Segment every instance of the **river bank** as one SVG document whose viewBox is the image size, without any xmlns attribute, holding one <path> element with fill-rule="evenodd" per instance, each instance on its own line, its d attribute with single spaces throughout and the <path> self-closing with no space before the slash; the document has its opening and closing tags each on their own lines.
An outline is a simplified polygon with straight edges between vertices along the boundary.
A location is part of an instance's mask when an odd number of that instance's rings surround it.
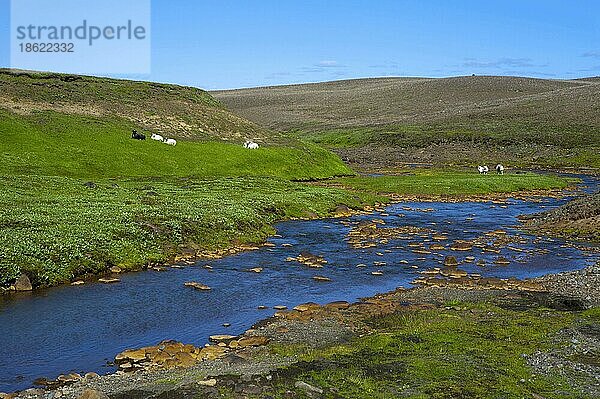
<svg viewBox="0 0 600 399">
<path fill-rule="evenodd" d="M 599 338 L 595 332 L 600 326 L 600 313 L 597 301 L 589 303 L 589 298 L 595 298 L 600 282 L 599 265 L 578 272 L 548 276 L 538 280 L 545 288 L 541 291 L 530 291 L 526 285 L 510 290 L 491 290 L 483 287 L 469 288 L 427 288 L 401 289 L 367 298 L 353 304 L 338 302 L 323 306 L 308 304 L 289 311 L 278 311 L 274 317 L 258 323 L 241 337 L 247 339 L 261 337 L 260 344 L 237 348 L 212 345 L 223 350 L 212 359 L 202 361 L 188 368 L 150 369 L 117 373 L 101 377 L 91 374 L 76 382 L 50 391 L 31 390 L 6 397 L 21 398 L 78 398 L 87 389 L 102 392 L 112 398 L 183 397 L 349 397 L 413 397 L 443 393 L 450 385 L 453 395 L 478 395 L 483 398 L 502 392 L 511 397 L 518 395 L 536 395 L 547 398 L 593 398 L 600 394 L 600 370 L 597 350 Z M 567 297 L 563 289 L 575 281 L 585 281 L 591 289 L 570 291 Z M 438 344 L 446 348 L 436 354 Z M 445 362 L 455 365 L 448 370 Z"/>
</svg>

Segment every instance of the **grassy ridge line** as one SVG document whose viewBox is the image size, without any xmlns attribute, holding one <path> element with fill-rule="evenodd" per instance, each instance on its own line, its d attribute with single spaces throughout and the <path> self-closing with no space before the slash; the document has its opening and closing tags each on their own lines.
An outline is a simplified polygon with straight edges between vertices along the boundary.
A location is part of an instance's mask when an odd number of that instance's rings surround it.
<svg viewBox="0 0 600 399">
<path fill-rule="evenodd" d="M 38 175 L 84 177 L 137 176 L 189 176 L 204 177 L 227 176 L 269 176 L 292 179 L 314 179 L 353 174 L 335 155 L 314 145 L 297 143 L 290 147 L 274 146 L 264 147 L 256 151 L 248 151 L 240 145 L 217 142 L 180 141 L 175 148 L 152 140 L 140 141 L 130 139 L 129 132 L 133 125 L 123 120 L 77 115 L 67 115 L 49 111 L 40 112 L 27 116 L 17 115 L 0 110 L 0 131 L 4 137 L 0 145 L 0 175 Z"/>
<path fill-rule="evenodd" d="M 94 189 L 83 186 L 86 180 L 62 177 L 14 176 L 0 179 L 0 286 L 7 286 L 22 273 L 28 275 L 35 287 L 49 286 L 67 282 L 79 276 L 106 272 L 113 265 L 129 270 L 138 269 L 149 262 L 163 262 L 186 249 L 207 250 L 227 248 L 236 243 L 258 243 L 274 232 L 272 224 L 279 220 L 310 215 L 325 216 L 340 203 L 360 208 L 362 201 L 374 202 L 376 197 L 366 194 L 359 196 L 340 190 L 317 187 L 271 178 L 222 178 L 203 180 L 189 178 L 173 179 L 96 179 Z"/>
<path fill-rule="evenodd" d="M 414 171 L 407 175 L 370 177 L 351 177 L 335 179 L 334 181 L 342 186 L 364 192 L 407 195 L 433 195 L 450 196 L 481 195 L 497 193 L 510 193 L 522 191 L 558 189 L 564 189 L 570 184 L 569 180 L 555 176 L 530 173 L 521 174 L 489 175 L 479 175 L 473 172 L 457 172 L 437 170 Z"/>
</svg>

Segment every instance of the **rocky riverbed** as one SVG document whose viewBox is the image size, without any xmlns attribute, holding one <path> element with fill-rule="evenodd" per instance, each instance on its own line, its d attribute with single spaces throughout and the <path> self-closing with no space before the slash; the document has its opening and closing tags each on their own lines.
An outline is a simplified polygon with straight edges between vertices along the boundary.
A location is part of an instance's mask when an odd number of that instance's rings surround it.
<svg viewBox="0 0 600 399">
<path fill-rule="evenodd" d="M 115 358 L 121 369 L 112 375 L 63 376 L 62 380 L 49 384 L 47 390 L 31 389 L 18 394 L 2 395 L 3 398 L 106 398 L 113 398 L 217 397 L 225 391 L 233 398 L 260 397 L 331 397 L 335 392 L 329 387 L 302 380 L 303 369 L 309 367 L 305 361 L 311 352 L 344 345 L 351 347 L 359 337 L 379 333 L 380 327 L 372 322 L 380 318 L 435 310 L 454 317 L 458 314 L 496 308 L 509 309 L 513 318 L 519 318 L 523 312 L 541 307 L 551 309 L 551 317 L 567 317 L 576 321 L 583 309 L 598 306 L 598 288 L 600 284 L 600 264 L 579 271 L 546 276 L 532 281 L 516 282 L 508 289 L 491 289 L 484 284 L 461 287 L 459 283 L 452 286 L 401 289 L 364 299 L 356 303 L 336 302 L 323 306 L 311 303 L 299 306 L 294 309 L 278 311 L 274 316 L 257 324 L 241 336 L 214 336 L 205 347 L 200 348 L 175 342 L 162 342 L 156 346 L 126 351 Z M 557 344 L 523 356 L 526 364 L 538 373 L 560 376 L 566 380 L 570 389 L 580 393 L 582 398 L 600 396 L 600 333 L 600 318 L 582 324 L 575 321 L 548 337 Z M 494 317 L 494 311 L 488 311 L 487 318 Z M 531 290 L 531 283 L 542 289 Z"/>
</svg>

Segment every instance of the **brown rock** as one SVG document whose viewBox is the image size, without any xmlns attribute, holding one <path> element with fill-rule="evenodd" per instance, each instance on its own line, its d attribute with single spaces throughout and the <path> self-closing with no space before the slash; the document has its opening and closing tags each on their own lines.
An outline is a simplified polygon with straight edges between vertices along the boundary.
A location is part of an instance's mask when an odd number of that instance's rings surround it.
<svg viewBox="0 0 600 399">
<path fill-rule="evenodd" d="M 131 362 L 136 363 L 146 359 L 147 353 L 145 347 L 140 349 L 133 349 L 124 351 L 119 354 L 115 357 L 115 361 L 117 364 L 125 362 Z"/>
<path fill-rule="evenodd" d="M 31 291 L 32 291 L 33 288 L 31 283 L 27 275 L 23 274 L 17 279 L 17 280 L 14 285 L 15 290 L 20 292 Z"/>
<path fill-rule="evenodd" d="M 225 348 L 213 345 L 212 346 L 208 346 L 201 349 L 198 357 L 204 360 L 214 360 L 216 359 L 224 356 L 226 352 Z"/>
<path fill-rule="evenodd" d="M 91 389 L 87 389 L 77 398 L 80 399 L 110 399 L 107 395 L 100 391 Z"/>
<path fill-rule="evenodd" d="M 173 356 L 177 363 L 177 367 L 181 367 L 186 368 L 193 366 L 196 362 L 196 360 L 191 354 L 183 352 L 178 353 Z"/>
<path fill-rule="evenodd" d="M 318 304 L 310 302 L 310 303 L 301 304 L 293 308 L 295 310 L 299 312 L 304 312 L 319 309 L 321 306 Z"/>
<path fill-rule="evenodd" d="M 329 278 L 324 276 L 313 276 L 313 280 L 321 282 L 328 282 L 333 281 Z"/>
</svg>

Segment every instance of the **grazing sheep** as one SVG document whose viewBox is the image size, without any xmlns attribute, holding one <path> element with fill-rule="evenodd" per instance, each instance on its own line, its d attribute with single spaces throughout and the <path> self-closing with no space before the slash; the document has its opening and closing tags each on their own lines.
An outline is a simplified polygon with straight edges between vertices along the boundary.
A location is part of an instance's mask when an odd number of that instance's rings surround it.
<svg viewBox="0 0 600 399">
<path fill-rule="evenodd" d="M 160 142 L 164 141 L 164 138 L 160 135 L 156 134 L 152 134 L 151 139 L 156 141 L 160 141 Z"/>
<path fill-rule="evenodd" d="M 504 174 L 505 167 L 501 164 L 498 164 L 496 167 L 497 174 L 502 175 Z"/>
<path fill-rule="evenodd" d="M 260 146 L 256 143 L 250 140 L 247 140 L 244 144 L 244 148 L 251 149 L 258 149 L 259 147 Z"/>
<path fill-rule="evenodd" d="M 485 170 L 483 166 L 478 166 L 477 169 L 479 173 L 480 174 L 484 174 Z"/>
<path fill-rule="evenodd" d="M 175 139 L 166 139 L 165 138 L 164 143 L 168 145 L 176 146 L 177 142 Z"/>
<path fill-rule="evenodd" d="M 147 137 L 143 134 L 139 133 L 135 130 L 133 130 L 132 133 L 131 138 L 137 140 L 145 140 L 146 138 Z"/>
</svg>

